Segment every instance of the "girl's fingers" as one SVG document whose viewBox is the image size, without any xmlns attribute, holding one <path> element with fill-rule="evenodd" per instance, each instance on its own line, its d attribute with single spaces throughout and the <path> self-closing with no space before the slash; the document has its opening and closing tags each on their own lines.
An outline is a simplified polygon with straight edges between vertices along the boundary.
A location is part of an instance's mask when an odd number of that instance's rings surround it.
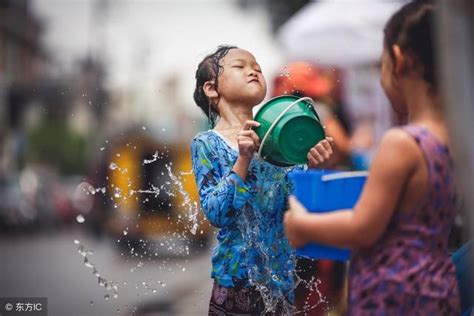
<svg viewBox="0 0 474 316">
<path fill-rule="evenodd" d="M 307 156 L 308 160 L 308 164 L 311 168 L 312 167 L 319 165 L 320 162 L 314 158 L 313 157 L 309 152 Z"/>
<path fill-rule="evenodd" d="M 325 148 L 325 150 L 329 152 L 329 154 L 332 154 L 333 150 L 332 152 L 332 147 L 329 141 L 327 140 L 323 140 L 319 143 Z"/>
<path fill-rule="evenodd" d="M 290 209 L 294 209 L 296 207 L 300 207 L 301 205 L 301 204 L 298 200 L 294 195 L 289 195 L 288 200 L 289 207 Z"/>
<path fill-rule="evenodd" d="M 326 140 L 332 145 L 334 145 L 334 138 L 329 136 L 328 136 L 324 139 Z"/>
<path fill-rule="evenodd" d="M 249 137 L 256 143 L 254 144 L 260 145 L 260 140 L 258 136 L 255 132 L 256 131 L 250 130 L 243 130 L 238 133 L 239 136 Z"/>
<path fill-rule="evenodd" d="M 320 157 L 321 156 L 326 160 L 330 158 L 330 154 L 326 149 L 326 148 L 320 143 L 315 146 L 316 151 L 319 153 Z"/>
<path fill-rule="evenodd" d="M 244 124 L 242 130 L 249 130 L 253 127 L 259 127 L 260 125 L 260 123 L 256 121 L 251 120 L 247 120 Z"/>
<path fill-rule="evenodd" d="M 247 151 L 251 152 L 255 152 L 258 147 L 257 146 L 253 140 L 251 138 L 243 136 L 239 136 L 237 140 L 239 148 L 239 151 L 243 151 L 247 152 Z"/>
<path fill-rule="evenodd" d="M 313 158 L 319 163 L 325 162 L 324 161 L 324 157 L 316 150 L 316 146 L 310 149 L 309 155 Z"/>
<path fill-rule="evenodd" d="M 237 141 L 239 146 L 248 146 L 250 145 L 255 146 L 255 142 L 251 138 L 244 136 L 238 136 Z"/>
</svg>

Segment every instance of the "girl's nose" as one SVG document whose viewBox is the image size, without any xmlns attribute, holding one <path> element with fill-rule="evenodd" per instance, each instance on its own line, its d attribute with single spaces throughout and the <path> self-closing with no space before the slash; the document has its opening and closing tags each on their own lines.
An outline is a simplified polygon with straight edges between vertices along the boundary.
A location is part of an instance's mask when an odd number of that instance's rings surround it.
<svg viewBox="0 0 474 316">
<path fill-rule="evenodd" d="M 253 76 L 257 77 L 257 73 L 256 70 L 252 69 L 250 69 L 249 74 L 251 76 Z"/>
</svg>

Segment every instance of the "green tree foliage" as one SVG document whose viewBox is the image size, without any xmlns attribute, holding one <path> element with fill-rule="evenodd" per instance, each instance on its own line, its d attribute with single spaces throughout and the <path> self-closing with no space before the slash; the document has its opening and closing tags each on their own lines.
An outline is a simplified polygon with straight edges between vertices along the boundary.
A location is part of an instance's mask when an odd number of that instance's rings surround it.
<svg viewBox="0 0 474 316">
<path fill-rule="evenodd" d="M 54 166 L 58 168 L 60 172 L 67 174 L 81 173 L 85 171 L 86 161 L 86 143 L 85 139 L 76 133 L 69 127 L 65 121 L 57 118 L 49 118 L 42 121 L 29 133 L 26 152 L 27 154 L 26 161 L 33 162 L 42 163 Z"/>
</svg>

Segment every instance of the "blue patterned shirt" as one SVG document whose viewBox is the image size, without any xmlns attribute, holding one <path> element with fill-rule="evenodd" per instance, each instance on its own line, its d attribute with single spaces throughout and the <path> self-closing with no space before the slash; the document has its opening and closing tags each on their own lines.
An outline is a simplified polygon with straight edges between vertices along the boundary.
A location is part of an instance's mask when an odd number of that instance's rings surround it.
<svg viewBox="0 0 474 316">
<path fill-rule="evenodd" d="M 217 236 L 217 245 L 213 251 L 211 275 L 221 286 L 252 285 L 269 289 L 274 297 L 283 295 L 291 297 L 293 287 L 294 253 L 284 233 L 282 220 L 290 187 L 287 172 L 295 168 L 284 168 L 275 166 L 255 156 L 249 167 L 245 182 L 232 169 L 238 155 L 237 149 L 231 147 L 218 132 L 212 130 L 200 133 L 194 138 L 191 145 L 193 169 L 199 193 L 202 208 L 209 222 L 219 229 Z M 299 170 L 305 166 L 298 166 Z"/>
</svg>

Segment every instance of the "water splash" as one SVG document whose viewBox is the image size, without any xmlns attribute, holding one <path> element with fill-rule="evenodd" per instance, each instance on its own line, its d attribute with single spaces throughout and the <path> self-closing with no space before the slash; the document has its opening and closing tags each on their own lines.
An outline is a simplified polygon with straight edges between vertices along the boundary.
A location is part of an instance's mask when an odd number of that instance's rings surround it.
<svg viewBox="0 0 474 316">
<path fill-rule="evenodd" d="M 139 193 L 152 194 L 156 197 L 158 197 L 161 191 L 160 188 L 157 187 L 150 183 L 151 187 L 150 189 L 141 189 L 134 191 L 135 190 L 130 191 L 131 196 L 132 195 L 136 193 Z"/>
<path fill-rule="evenodd" d="M 88 251 L 85 247 L 79 240 L 75 239 L 73 244 L 78 245 L 77 251 L 83 258 L 83 263 L 85 267 L 92 269 L 92 273 L 97 279 L 99 286 L 104 287 L 108 291 L 113 291 L 113 297 L 118 299 L 118 285 L 113 282 L 101 277 L 98 271 L 93 263 L 89 260 L 88 256 L 93 254 L 93 251 Z M 104 298 L 107 300 L 111 297 L 109 294 L 105 294 Z M 91 301 L 91 305 L 93 305 L 93 301 Z"/>
<path fill-rule="evenodd" d="M 288 267 L 288 275 L 275 275 L 272 266 L 275 262 L 274 258 L 269 256 L 270 252 L 267 247 L 282 247 L 284 242 L 288 247 L 286 239 L 282 238 L 277 241 L 277 244 L 266 245 L 261 238 L 267 234 L 261 230 L 266 229 L 254 224 L 261 215 L 251 208 L 246 206 L 242 210 L 242 215 L 237 223 L 238 227 L 242 234 L 245 243 L 249 249 L 253 249 L 255 258 L 259 263 L 246 268 L 250 284 L 254 286 L 259 292 L 263 300 L 266 313 L 274 313 L 290 315 L 299 313 L 294 306 L 287 301 L 285 297 L 291 298 L 296 287 L 303 285 L 311 291 L 315 291 L 320 294 L 318 287 L 320 283 L 316 278 L 306 283 L 301 283 L 305 280 L 299 280 L 298 276 L 295 272 L 296 264 L 296 257 L 294 253 L 291 253 L 286 262 L 279 262 L 277 263 Z M 272 209 L 281 195 L 275 193 L 284 190 L 284 183 L 275 177 L 270 184 L 264 180 L 269 178 L 266 175 L 269 171 L 264 168 L 255 168 L 257 181 L 256 185 L 259 189 L 255 197 L 259 205 L 264 209 Z M 281 287 L 289 280 L 295 280 L 291 287 Z M 323 304 L 325 302 L 321 295 L 319 295 L 320 299 L 317 305 Z M 283 175 L 290 170 L 282 173 L 281 170 L 275 172 L 276 175 L 281 174 Z M 314 309 L 315 306 L 305 306 L 306 310 Z"/>
<path fill-rule="evenodd" d="M 83 215 L 80 214 L 76 216 L 76 221 L 81 224 L 85 222 L 85 219 Z"/>
<path fill-rule="evenodd" d="M 154 162 L 160 159 L 161 159 L 165 158 L 165 154 L 163 153 L 160 155 L 158 151 L 154 151 L 156 152 L 152 155 L 152 159 L 144 159 L 143 161 L 143 165 L 149 164 Z"/>
<path fill-rule="evenodd" d="M 280 72 L 280 76 L 283 76 L 288 78 L 290 77 L 290 73 L 287 66 L 284 66 L 281 73 Z"/>
<path fill-rule="evenodd" d="M 177 176 L 172 172 L 171 167 L 172 163 L 165 165 L 169 175 L 184 200 L 181 206 L 185 207 L 188 211 L 187 218 L 188 216 L 188 223 L 190 224 L 189 229 L 192 234 L 195 235 L 199 225 L 198 220 L 198 213 L 200 212 L 200 208 L 197 202 L 191 200 L 188 193 L 184 189 L 183 182 L 180 176 Z"/>
</svg>

